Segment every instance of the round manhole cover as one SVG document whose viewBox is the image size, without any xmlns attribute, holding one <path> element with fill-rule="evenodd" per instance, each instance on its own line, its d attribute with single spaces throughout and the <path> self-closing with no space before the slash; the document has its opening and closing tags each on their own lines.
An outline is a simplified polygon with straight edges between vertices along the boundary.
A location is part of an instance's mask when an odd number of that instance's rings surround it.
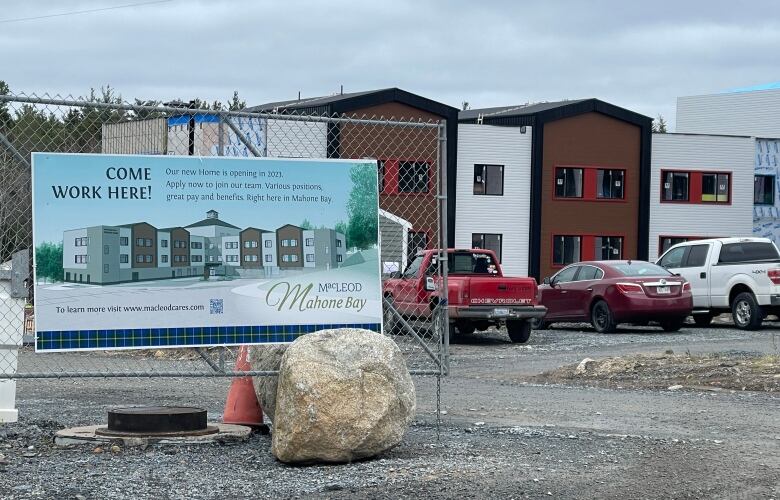
<svg viewBox="0 0 780 500">
<path fill-rule="evenodd" d="M 207 411 L 201 408 L 157 406 L 131 407 L 113 409 L 108 412 L 108 427 L 100 430 L 100 434 L 121 436 L 142 434 L 147 435 L 158 435 L 209 434 L 217 431 L 216 427 L 208 427 L 207 422 Z"/>
</svg>

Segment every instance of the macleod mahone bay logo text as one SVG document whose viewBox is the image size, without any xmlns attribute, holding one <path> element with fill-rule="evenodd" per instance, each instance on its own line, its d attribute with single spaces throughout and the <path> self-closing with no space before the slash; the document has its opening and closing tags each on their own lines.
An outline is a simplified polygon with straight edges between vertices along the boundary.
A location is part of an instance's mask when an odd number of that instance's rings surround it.
<svg viewBox="0 0 780 500">
<path fill-rule="evenodd" d="M 265 300 L 267 305 L 280 311 L 284 308 L 291 310 L 296 309 L 301 312 L 309 310 L 351 310 L 355 312 L 361 312 L 367 303 L 367 299 L 363 299 L 349 295 L 335 298 L 324 298 L 316 294 L 312 297 L 311 293 L 314 288 L 314 282 L 304 286 L 300 284 L 292 285 L 288 282 L 282 281 L 273 285 L 267 292 Z M 319 283 L 318 293 L 342 293 L 361 292 L 363 287 L 361 283 L 334 283 Z"/>
</svg>

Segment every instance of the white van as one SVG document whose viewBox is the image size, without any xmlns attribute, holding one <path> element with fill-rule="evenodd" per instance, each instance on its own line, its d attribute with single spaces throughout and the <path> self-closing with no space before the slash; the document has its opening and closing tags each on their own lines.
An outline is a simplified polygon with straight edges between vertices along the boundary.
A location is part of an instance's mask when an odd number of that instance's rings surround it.
<svg viewBox="0 0 780 500">
<path fill-rule="evenodd" d="M 657 260 L 657 264 L 684 277 L 691 283 L 694 309 L 693 316 L 697 326 L 708 326 L 714 316 L 724 312 L 731 311 L 735 325 L 742 329 L 750 330 L 759 329 L 766 314 L 780 314 L 780 253 L 772 241 L 765 238 L 720 238 L 690 241 L 673 246 Z"/>
</svg>

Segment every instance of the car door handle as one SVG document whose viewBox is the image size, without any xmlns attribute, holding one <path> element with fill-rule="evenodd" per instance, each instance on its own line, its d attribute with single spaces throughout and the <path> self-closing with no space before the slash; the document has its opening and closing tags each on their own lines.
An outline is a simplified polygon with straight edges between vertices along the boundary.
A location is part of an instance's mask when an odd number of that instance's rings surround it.
<svg viewBox="0 0 780 500">
<path fill-rule="evenodd" d="M 706 272 L 701 272 L 700 274 L 700 278 L 702 279 L 706 279 Z"/>
</svg>

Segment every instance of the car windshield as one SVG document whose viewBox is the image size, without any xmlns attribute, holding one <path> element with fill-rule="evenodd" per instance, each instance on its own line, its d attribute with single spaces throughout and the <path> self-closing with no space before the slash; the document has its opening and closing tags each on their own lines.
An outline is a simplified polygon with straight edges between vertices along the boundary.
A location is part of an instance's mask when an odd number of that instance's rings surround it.
<svg viewBox="0 0 780 500">
<path fill-rule="evenodd" d="M 489 254 L 470 252 L 455 252 L 448 254 L 448 273 L 453 274 L 477 274 L 490 275 L 497 274 L 497 267 Z"/>
<path fill-rule="evenodd" d="M 648 262 L 634 261 L 629 262 L 612 264 L 610 266 L 619 272 L 624 276 L 629 277 L 658 276 L 670 276 L 672 273 L 660 266 Z"/>
</svg>

